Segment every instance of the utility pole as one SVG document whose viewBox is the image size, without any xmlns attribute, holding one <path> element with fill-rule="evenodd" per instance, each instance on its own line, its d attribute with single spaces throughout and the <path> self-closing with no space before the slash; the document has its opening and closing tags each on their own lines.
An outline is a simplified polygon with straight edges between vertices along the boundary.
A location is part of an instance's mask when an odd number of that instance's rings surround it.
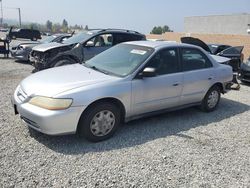
<svg viewBox="0 0 250 188">
<path fill-rule="evenodd" d="M 19 13 L 19 23 L 21 29 L 21 9 L 19 8 L 17 8 Z"/>
<path fill-rule="evenodd" d="M 3 11 L 2 0 L 0 0 L 1 6 L 1 26 L 3 26 Z"/>
<path fill-rule="evenodd" d="M 3 7 L 6 9 L 14 9 L 18 10 L 19 19 L 19 23 L 20 29 L 22 24 L 21 21 L 21 8 L 7 7 Z M 1 3 L 3 1 L 1 0 L 0 0 Z"/>
</svg>

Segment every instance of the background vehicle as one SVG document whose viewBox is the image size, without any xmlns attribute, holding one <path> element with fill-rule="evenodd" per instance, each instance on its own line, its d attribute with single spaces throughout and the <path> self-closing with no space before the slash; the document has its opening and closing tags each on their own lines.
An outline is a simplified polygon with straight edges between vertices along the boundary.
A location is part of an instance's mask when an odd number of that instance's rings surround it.
<svg viewBox="0 0 250 188">
<path fill-rule="evenodd" d="M 120 44 L 96 56 L 83 64 L 78 64 L 60 67 L 35 73 L 22 81 L 15 91 L 13 100 L 15 112 L 20 114 L 21 117 L 31 128 L 50 135 L 73 133 L 77 132 L 89 140 L 94 141 L 100 141 L 111 137 L 115 132 L 122 121 L 127 121 L 141 117 L 176 109 L 183 108 L 190 106 L 199 105 L 204 111 L 209 112 L 215 110 L 219 103 L 221 93 L 225 93 L 230 86 L 233 75 L 232 68 L 227 65 L 220 64 L 211 56 L 199 47 L 182 44 L 161 42 L 139 41 L 134 41 Z M 219 57 L 221 62 L 229 60 L 227 58 Z"/>
<path fill-rule="evenodd" d="M 7 36 L 9 39 L 10 40 L 18 38 L 27 39 L 31 39 L 29 40 L 35 41 L 39 39 L 41 39 L 41 35 L 39 31 L 38 30 L 30 29 L 21 29 L 13 30 L 13 28 L 11 28 L 8 34 L 7 35 Z"/>
<path fill-rule="evenodd" d="M 201 39 L 190 37 L 183 37 L 182 39 L 181 37 L 181 42 L 184 43 L 196 45 L 201 47 L 205 50 L 211 54 L 220 56 L 230 58 L 230 60 L 228 63 L 229 65 L 233 67 L 233 71 L 236 72 L 237 72 L 241 69 L 240 68 L 242 61 L 242 55 L 243 57 L 242 51 L 244 47 L 242 46 L 237 46 L 233 47 L 228 45 L 218 44 L 207 44 L 200 40 Z"/>
<path fill-rule="evenodd" d="M 29 42 L 21 43 L 16 46 L 13 46 L 10 51 L 11 55 L 15 58 L 24 61 L 29 61 L 29 57 L 30 53 L 32 50 L 32 48 L 36 46 L 41 44 L 45 44 L 49 43 L 54 42 L 60 43 L 69 38 L 73 35 L 71 34 L 54 34 L 56 35 L 49 36 L 40 41 L 34 42 Z"/>
<path fill-rule="evenodd" d="M 45 44 L 34 47 L 31 56 L 30 60 L 33 64 L 37 71 L 45 69 L 69 64 L 80 63 L 89 59 L 102 52 L 115 45 L 124 42 L 129 41 L 146 40 L 145 35 L 139 33 L 135 31 L 114 29 L 104 29 L 102 30 L 91 30 L 87 32 L 80 33 L 76 35 L 68 40 L 61 43 L 62 44 L 56 43 Z"/>
<path fill-rule="evenodd" d="M 241 64 L 241 68 L 240 72 L 239 77 L 242 82 L 246 82 L 250 83 L 250 56 L 246 62 Z"/>
</svg>

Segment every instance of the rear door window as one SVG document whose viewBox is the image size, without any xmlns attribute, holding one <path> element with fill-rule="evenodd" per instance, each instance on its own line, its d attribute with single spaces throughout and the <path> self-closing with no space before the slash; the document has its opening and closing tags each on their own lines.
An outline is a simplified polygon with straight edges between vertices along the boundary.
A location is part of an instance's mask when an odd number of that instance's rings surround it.
<svg viewBox="0 0 250 188">
<path fill-rule="evenodd" d="M 123 33 L 116 33 L 118 34 L 114 34 L 114 44 L 118 44 L 123 42 L 134 41 L 143 40 L 143 37 L 138 35 Z"/>
<path fill-rule="evenodd" d="M 194 70 L 203 69 L 207 68 L 212 67 L 212 63 L 210 61 L 204 53 L 197 49 L 190 48 L 186 48 L 181 50 L 181 55 L 182 61 L 183 71 L 190 71 Z"/>
<path fill-rule="evenodd" d="M 108 47 L 113 46 L 113 35 L 111 34 L 102 34 L 100 35 L 99 35 L 93 38 L 88 42 L 89 44 L 89 42 L 92 43 L 92 46 L 97 47 Z"/>
</svg>

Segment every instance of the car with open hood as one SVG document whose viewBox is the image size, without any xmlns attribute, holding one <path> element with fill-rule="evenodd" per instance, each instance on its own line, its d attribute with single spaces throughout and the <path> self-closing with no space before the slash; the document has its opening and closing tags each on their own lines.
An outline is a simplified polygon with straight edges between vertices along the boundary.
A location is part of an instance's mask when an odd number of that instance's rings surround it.
<svg viewBox="0 0 250 188">
<path fill-rule="evenodd" d="M 54 43 L 44 44 L 34 47 L 31 53 L 30 61 L 33 62 L 36 71 L 69 64 L 80 63 L 85 61 L 104 51 L 117 44 L 128 41 L 133 41 L 144 40 L 146 39 L 145 35 L 139 33 L 135 31 L 128 30 L 112 29 L 104 29 L 102 30 L 99 29 L 95 30 L 91 30 L 79 33 L 68 40 L 61 43 Z"/>
<path fill-rule="evenodd" d="M 240 80 L 243 82 L 245 82 L 250 83 L 250 56 L 247 61 L 241 64 L 241 69 L 239 75 Z"/>
<path fill-rule="evenodd" d="M 103 52 L 82 64 L 76 64 L 59 67 L 38 72 L 26 78 L 17 86 L 12 100 L 15 112 L 32 128 L 43 133 L 51 135 L 77 133 L 92 141 L 99 141 L 104 140 L 112 136 L 122 122 L 126 122 L 134 119 L 168 111 L 193 106 L 200 106 L 203 111 L 210 112 L 217 108 L 221 97 L 221 93 L 226 93 L 230 88 L 233 76 L 232 67 L 218 62 L 223 62 L 228 61 L 228 58 L 212 56 L 199 47 L 192 45 L 174 43 L 145 41 L 135 41 L 119 44 Z"/>
<path fill-rule="evenodd" d="M 237 73 L 240 69 L 241 64 L 243 59 L 242 57 L 243 57 L 242 51 L 244 47 L 242 46 L 235 46 L 233 47 L 229 45 L 219 44 L 207 44 L 201 40 L 197 38 L 191 37 L 182 37 L 181 40 L 182 43 L 190 44 L 199 46 L 211 54 L 220 56 L 230 58 L 230 60 L 228 63 L 229 65 L 233 67 L 233 71 Z"/>
<path fill-rule="evenodd" d="M 71 34 L 67 34 L 59 33 L 61 34 L 56 34 L 46 37 L 43 39 L 39 41 L 29 42 L 23 42 L 11 47 L 10 52 L 12 57 L 13 57 L 16 59 L 24 61 L 29 61 L 29 57 L 33 47 L 43 44 L 46 44 L 54 42 L 59 43 L 60 43 L 67 39 L 71 37 L 73 33 Z"/>
</svg>

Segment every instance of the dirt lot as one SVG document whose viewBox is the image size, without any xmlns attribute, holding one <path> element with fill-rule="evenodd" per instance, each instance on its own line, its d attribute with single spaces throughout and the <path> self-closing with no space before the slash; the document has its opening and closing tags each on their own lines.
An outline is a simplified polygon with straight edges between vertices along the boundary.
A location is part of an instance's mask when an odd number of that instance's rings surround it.
<svg viewBox="0 0 250 188">
<path fill-rule="evenodd" d="M 44 135 L 28 128 L 13 111 L 10 100 L 15 88 L 22 79 L 31 74 L 32 67 L 27 64 L 4 59 L 0 59 L 0 128 L 0 187 L 122 187 L 244 187 L 250 187 L 250 86 L 242 85 L 241 91 L 233 91 L 223 96 L 218 110 L 211 113 L 204 113 L 196 108 L 191 108 L 154 117 L 134 121 L 122 126 L 120 130 L 112 139 L 99 143 L 90 143 L 73 135 L 53 137 Z"/>
</svg>

